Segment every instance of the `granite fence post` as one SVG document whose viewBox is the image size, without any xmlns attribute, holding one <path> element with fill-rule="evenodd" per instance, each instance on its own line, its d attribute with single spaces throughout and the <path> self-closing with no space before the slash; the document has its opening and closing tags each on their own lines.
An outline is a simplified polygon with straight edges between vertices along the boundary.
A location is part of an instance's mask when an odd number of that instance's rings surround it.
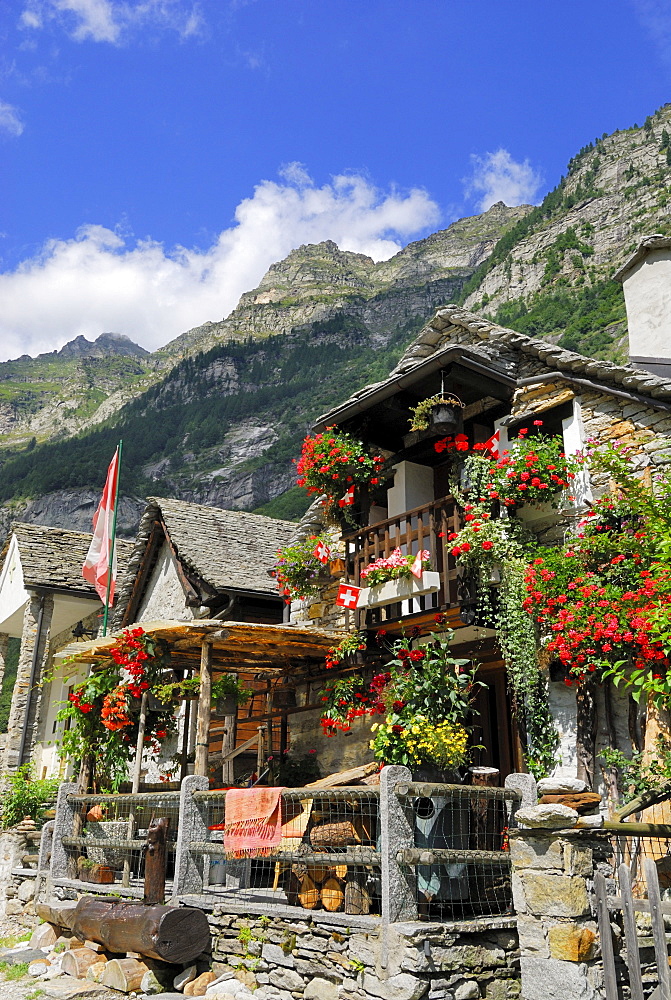
<svg viewBox="0 0 671 1000">
<path fill-rule="evenodd" d="M 510 845 L 514 904 L 518 924 L 523 1000 L 595 1000 L 603 996 L 603 971 L 599 956 L 597 926 L 594 918 L 591 891 L 594 872 L 594 852 L 599 856 L 609 849 L 607 843 L 590 832 L 535 828 L 510 830 Z"/>
<path fill-rule="evenodd" d="M 518 801 L 505 800 L 508 827 L 513 826 L 515 814 L 518 808 L 537 805 L 538 800 L 537 789 L 537 783 L 533 775 L 526 773 L 512 773 L 505 778 L 504 788 L 511 789 L 519 792 L 522 798 Z"/>
<path fill-rule="evenodd" d="M 74 783 L 64 783 L 59 786 L 56 804 L 56 814 L 53 824 L 53 837 L 51 853 L 50 874 L 50 882 L 58 878 L 68 878 L 74 876 L 68 853 L 62 842 L 62 837 L 74 836 L 75 821 L 77 810 L 76 805 L 69 801 L 69 797 L 78 793 L 78 786 Z"/>
<path fill-rule="evenodd" d="M 411 781 L 411 772 L 405 767 L 392 765 L 383 768 L 380 777 L 380 839 L 382 891 L 381 896 L 382 945 L 381 952 L 381 967 L 388 968 L 388 928 L 392 922 L 417 919 L 417 906 L 411 883 L 397 861 L 397 851 L 414 846 L 414 831 L 401 802 L 395 792 L 396 784 Z"/>
<path fill-rule="evenodd" d="M 203 871 L 204 861 L 202 855 L 194 856 L 190 850 L 190 843 L 196 841 L 208 841 L 209 832 L 202 814 L 193 796 L 194 792 L 209 790 L 209 781 L 206 776 L 188 775 L 183 778 L 181 783 L 177 840 L 176 845 L 174 886 L 173 894 L 177 896 L 188 893 L 193 894 L 203 893 Z"/>
<path fill-rule="evenodd" d="M 49 873 L 49 857 L 52 853 L 54 836 L 55 820 L 49 820 L 43 827 L 41 833 L 38 855 L 37 874 L 35 882 L 35 901 L 39 900 L 42 885 L 45 879 L 48 879 Z"/>
</svg>

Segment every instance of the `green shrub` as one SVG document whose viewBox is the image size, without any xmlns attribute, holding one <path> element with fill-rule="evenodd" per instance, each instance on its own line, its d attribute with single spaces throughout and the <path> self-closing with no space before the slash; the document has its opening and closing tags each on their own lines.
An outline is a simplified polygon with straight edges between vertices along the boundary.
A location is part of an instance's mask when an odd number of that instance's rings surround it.
<svg viewBox="0 0 671 1000">
<path fill-rule="evenodd" d="M 19 822 L 27 815 L 39 823 L 47 805 L 54 801 L 60 783 L 58 778 L 42 779 L 35 778 L 33 764 L 25 764 L 18 769 L 16 773 L 8 778 L 9 790 L 4 798 L 2 810 L 2 828 L 7 829 Z"/>
</svg>

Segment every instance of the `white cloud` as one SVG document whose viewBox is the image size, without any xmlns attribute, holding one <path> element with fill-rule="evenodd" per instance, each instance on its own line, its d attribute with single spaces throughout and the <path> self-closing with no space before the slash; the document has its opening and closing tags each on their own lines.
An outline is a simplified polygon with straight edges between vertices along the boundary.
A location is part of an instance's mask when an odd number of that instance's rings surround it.
<svg viewBox="0 0 671 1000">
<path fill-rule="evenodd" d="M 59 24 L 77 41 L 91 41 L 121 44 L 133 30 L 145 28 L 160 28 L 176 31 L 183 40 L 198 34 L 202 26 L 202 19 L 198 5 L 187 0 L 96 0 L 29 0 L 20 18 L 20 26 L 27 29 L 39 29 L 52 22 Z"/>
<path fill-rule="evenodd" d="M 637 16 L 658 50 L 662 62 L 666 63 L 667 67 L 671 66 L 671 11 L 667 0 L 630 0 Z"/>
<path fill-rule="evenodd" d="M 136 241 L 98 225 L 83 226 L 73 239 L 48 241 L 39 255 L 23 262 L 16 270 L 0 275 L 0 359 L 54 350 L 81 333 L 91 340 L 104 331 L 125 333 L 148 349 L 156 349 L 181 333 L 208 320 L 219 320 L 235 306 L 242 292 L 255 287 L 271 263 L 281 259 L 298 245 L 332 239 L 343 249 L 367 254 L 377 260 L 387 259 L 401 248 L 402 241 L 439 222 L 438 207 L 422 189 L 382 192 L 360 175 L 340 175 L 318 188 L 299 163 L 284 167 L 281 182 L 262 181 L 236 209 L 234 226 L 221 232 L 211 247 L 203 251 L 177 247 L 170 251 L 152 240 Z"/>
<path fill-rule="evenodd" d="M 526 203 L 532 203 L 542 182 L 542 176 L 534 170 L 528 160 L 521 162 L 515 161 L 507 150 L 501 148 L 496 151 L 480 155 L 472 154 L 471 159 L 473 172 L 471 177 L 464 182 L 466 187 L 466 196 L 482 195 L 477 204 L 478 210 L 483 212 L 500 200 L 510 207 Z"/>
<path fill-rule="evenodd" d="M 0 100 L 0 133 L 5 133 L 13 137 L 17 137 L 21 135 L 24 130 L 24 126 L 15 107 L 5 102 Z"/>
</svg>

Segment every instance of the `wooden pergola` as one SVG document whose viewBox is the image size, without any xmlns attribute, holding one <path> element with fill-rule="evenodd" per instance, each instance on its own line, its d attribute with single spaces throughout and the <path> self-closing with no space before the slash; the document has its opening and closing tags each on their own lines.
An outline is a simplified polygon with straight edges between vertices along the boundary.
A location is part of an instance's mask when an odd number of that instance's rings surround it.
<svg viewBox="0 0 671 1000">
<path fill-rule="evenodd" d="M 252 674 L 255 678 L 267 681 L 269 687 L 273 680 L 289 680 L 288 687 L 295 687 L 302 682 L 316 680 L 325 675 L 324 660 L 328 648 L 338 643 L 341 637 L 336 633 L 289 625 L 274 625 L 202 619 L 189 622 L 171 621 L 150 621 L 128 626 L 130 630 L 140 627 L 148 635 L 167 644 L 172 655 L 173 666 L 198 672 L 200 686 L 197 707 L 195 774 L 207 775 L 211 710 L 211 687 L 214 674 Z M 54 656 L 55 663 L 69 662 L 88 663 L 94 668 L 110 662 L 110 650 L 125 629 L 103 638 L 71 643 Z M 140 727 L 133 779 L 133 792 L 139 788 L 147 693 L 140 709 Z M 284 707 L 273 710 L 271 699 L 267 714 L 256 721 L 269 722 L 273 717 L 280 718 L 285 732 L 288 714 L 314 709 L 319 706 Z"/>
</svg>

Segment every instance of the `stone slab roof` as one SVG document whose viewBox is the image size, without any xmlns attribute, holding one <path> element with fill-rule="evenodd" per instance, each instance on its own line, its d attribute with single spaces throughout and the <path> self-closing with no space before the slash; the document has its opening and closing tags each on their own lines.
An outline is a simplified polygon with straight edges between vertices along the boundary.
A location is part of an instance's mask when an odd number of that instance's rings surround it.
<svg viewBox="0 0 671 1000">
<path fill-rule="evenodd" d="M 267 574 L 274 564 L 277 549 L 287 544 L 296 531 L 296 523 L 239 511 L 232 511 L 173 499 L 149 498 L 141 519 L 136 541 L 126 574 L 119 587 L 118 613 L 127 605 L 154 523 L 162 520 L 178 557 L 187 571 L 191 571 L 217 591 L 233 590 L 277 597 L 277 585 Z"/>
<path fill-rule="evenodd" d="M 671 400 L 671 380 L 661 378 L 631 364 L 623 365 L 593 359 L 565 349 L 543 340 L 529 337 L 485 319 L 452 304 L 440 309 L 404 353 L 396 367 L 385 380 L 364 387 L 352 395 L 350 399 L 320 417 L 315 425 L 318 429 L 344 418 L 355 404 L 363 408 L 379 394 L 391 393 L 397 380 L 432 359 L 439 361 L 440 354 L 458 348 L 481 355 L 481 360 L 495 368 L 501 363 L 513 375 L 509 360 L 511 353 L 538 359 L 548 372 L 556 372 L 570 380 L 582 379 L 591 381 L 599 390 L 616 396 L 624 391 L 642 397 L 644 402 L 653 408 L 667 409 Z M 470 333 L 469 343 L 465 343 L 459 333 Z"/>
<path fill-rule="evenodd" d="M 0 566 L 4 561 L 12 534 L 16 536 L 19 548 L 25 586 L 70 591 L 75 595 L 97 598 L 95 590 L 82 576 L 82 566 L 91 541 L 91 534 L 66 530 L 61 528 L 16 522 L 12 526 L 6 544 L 0 556 Z M 132 543 L 117 539 L 117 555 L 119 576 L 123 575 L 123 568 L 132 551 Z"/>
</svg>

